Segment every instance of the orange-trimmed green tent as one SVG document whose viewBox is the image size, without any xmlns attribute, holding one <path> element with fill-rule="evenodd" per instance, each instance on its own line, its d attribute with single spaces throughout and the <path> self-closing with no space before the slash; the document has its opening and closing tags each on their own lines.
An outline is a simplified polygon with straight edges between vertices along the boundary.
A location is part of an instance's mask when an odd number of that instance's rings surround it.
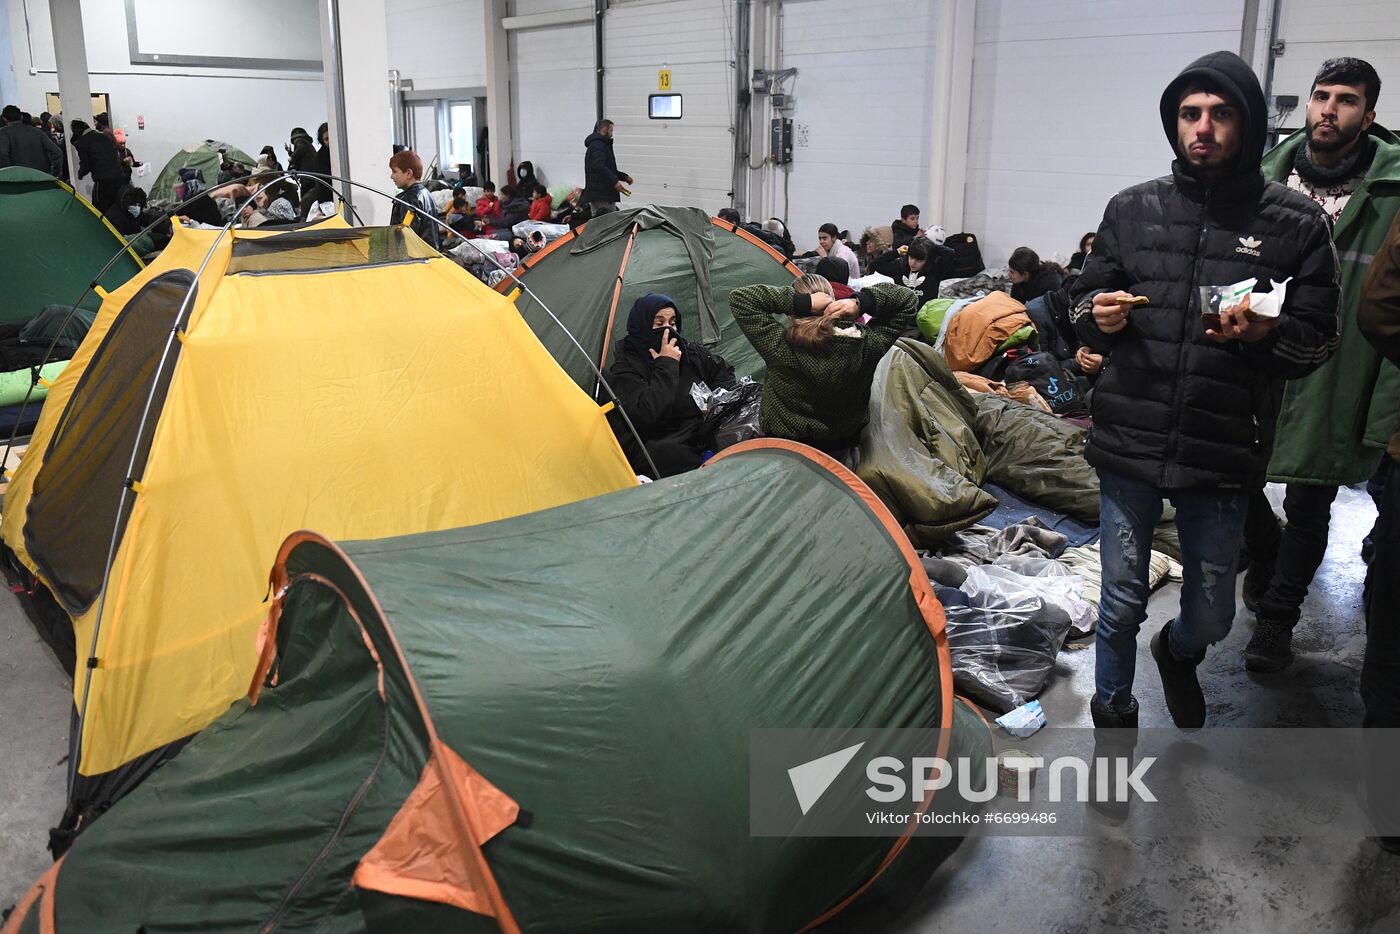
<svg viewBox="0 0 1400 934">
<path fill-rule="evenodd" d="M 865 893 L 921 886 L 951 841 L 914 836 L 915 820 L 897 835 L 763 835 L 750 829 L 752 730 L 901 728 L 950 763 L 990 756 L 991 732 L 970 706 L 955 700 L 944 616 L 916 554 L 892 516 L 864 484 L 829 457 L 790 442 L 763 440 L 729 449 L 697 472 L 537 513 L 475 527 L 338 546 L 312 531 L 292 535 L 276 556 L 263 662 L 244 699 L 92 827 L 20 904 L 5 934 L 107 931 L 582 932 L 790 932 L 819 926 Z M 911 812 L 968 813 L 954 784 L 908 805 Z M 862 768 L 823 806 L 864 799 Z M 799 814 L 789 787 L 774 802 Z"/>
<path fill-rule="evenodd" d="M 287 533 L 309 525 L 345 539 L 398 535 L 501 519 L 636 485 L 602 410 L 566 378 L 508 302 L 402 228 L 351 228 L 337 220 L 288 232 L 177 230 L 169 247 L 140 275 L 108 295 L 88 337 L 57 383 L 6 496 L 0 533 L 26 588 L 47 593 L 71 624 L 76 646 L 74 697 L 80 716 L 78 774 L 95 779 L 204 728 L 245 690 L 256 659 L 255 638 L 268 607 L 268 559 Z"/>
<path fill-rule="evenodd" d="M 529 291 L 516 296 L 516 305 L 537 336 L 581 388 L 596 394 L 596 376 L 571 339 L 540 304 L 546 304 L 601 369 L 606 370 L 614 344 L 625 334 L 628 311 L 637 298 L 651 291 L 673 296 L 681 307 L 689 340 L 700 342 L 732 364 L 737 375 L 762 379 L 765 364 L 735 323 L 727 303 L 733 289 L 752 284 L 791 285 L 800 272 L 778 252 L 739 226 L 711 217 L 698 208 L 642 206 L 597 217 L 526 259 L 518 276 Z M 519 288 L 509 277 L 496 286 L 509 295 Z"/>
<path fill-rule="evenodd" d="M 50 305 L 74 306 L 115 253 L 121 254 L 97 283 L 109 291 L 128 281 L 144 266 L 131 250 L 121 250 L 126 241 L 90 203 L 66 183 L 45 173 L 21 166 L 0 167 L 0 283 L 0 323 L 21 323 L 29 321 Z M 91 292 L 83 306 L 95 310 L 101 302 L 97 294 Z"/>
</svg>

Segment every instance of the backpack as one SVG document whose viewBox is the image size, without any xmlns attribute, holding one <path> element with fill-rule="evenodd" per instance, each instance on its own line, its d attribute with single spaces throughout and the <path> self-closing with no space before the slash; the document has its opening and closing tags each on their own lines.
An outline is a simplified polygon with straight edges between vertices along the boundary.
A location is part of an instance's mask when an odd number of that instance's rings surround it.
<svg viewBox="0 0 1400 934">
<path fill-rule="evenodd" d="M 985 268 L 976 237 L 973 233 L 962 232 L 948 236 L 943 245 L 952 251 L 952 255 L 947 261 L 948 277 L 963 278 L 972 276 L 982 272 Z"/>
<path fill-rule="evenodd" d="M 1053 413 L 1062 416 L 1083 416 L 1089 414 L 1087 394 L 1087 381 L 1072 372 L 1050 352 L 1040 351 L 1010 363 L 1005 370 L 1005 382 L 1026 382 L 1033 386 L 1050 406 Z"/>
</svg>

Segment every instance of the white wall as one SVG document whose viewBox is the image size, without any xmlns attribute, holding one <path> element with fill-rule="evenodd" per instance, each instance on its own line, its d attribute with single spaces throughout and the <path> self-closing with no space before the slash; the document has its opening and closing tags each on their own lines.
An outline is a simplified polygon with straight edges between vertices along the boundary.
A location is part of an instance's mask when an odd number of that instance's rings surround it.
<svg viewBox="0 0 1400 934">
<path fill-rule="evenodd" d="M 386 0 L 389 67 L 399 69 L 402 77 L 413 81 L 415 90 L 475 87 L 485 85 L 485 57 L 481 29 L 483 18 L 483 0 Z"/>
<path fill-rule="evenodd" d="M 15 80 L 13 36 L 7 10 L 4 15 L 0 15 L 0 104 L 9 103 L 18 99 L 18 91 Z"/>
<path fill-rule="evenodd" d="M 630 202 L 698 206 L 713 214 L 731 202 L 733 151 L 734 90 L 732 37 L 734 12 L 731 0 L 614 0 L 604 18 L 605 115 L 616 123 L 615 151 L 620 169 L 634 177 Z M 649 120 L 648 95 L 658 92 L 658 72 L 664 68 L 671 71 L 671 92 L 683 95 L 682 120 Z"/>
<path fill-rule="evenodd" d="M 583 139 L 589 134 L 595 119 L 594 33 L 591 22 L 510 31 L 507 42 L 510 65 L 513 153 L 514 161 L 531 160 L 541 180 L 547 184 L 583 185 Z M 591 5 L 590 0 L 517 0 L 512 4 L 511 15 L 529 15 Z"/>
<path fill-rule="evenodd" d="M 815 248 L 818 227 L 829 220 L 858 239 L 864 226 L 889 224 L 904 203 L 925 203 L 931 136 L 927 89 L 931 74 L 933 3 L 910 3 L 897 0 L 870 0 L 858 4 L 840 0 L 805 0 L 783 4 L 781 62 L 771 67 L 797 67 L 798 75 L 790 86 L 796 105 L 791 114 L 797 135 L 787 200 L 787 220 L 798 247 Z M 778 175 L 765 213 L 750 209 L 754 216 L 784 216 L 782 180 Z M 766 142 L 753 156 L 768 155 Z M 804 127 L 809 140 L 805 148 L 801 142 Z M 925 225 L 938 222 L 933 218 L 923 218 Z"/>
<path fill-rule="evenodd" d="M 134 66 L 130 64 L 124 3 L 118 0 L 81 0 L 92 90 L 110 94 L 114 125 L 127 129 L 129 146 L 138 159 L 152 163 L 152 175 L 135 181 L 148 184 L 178 149 L 205 138 L 220 139 L 254 154 L 264 145 L 274 145 L 285 162 L 281 148 L 293 126 L 302 126 L 312 133 L 326 118 L 323 80 L 318 72 L 272 72 L 183 67 Z M 9 20 L 19 107 L 36 115 L 46 109 L 44 93 L 58 91 L 47 0 L 2 0 Z M 258 58 L 257 30 L 275 27 L 265 23 L 243 23 L 229 16 L 220 54 Z M 143 9 L 167 5 L 169 17 L 181 17 L 180 0 L 144 0 Z M 34 55 L 31 62 L 24 28 L 26 1 Z M 137 114 L 145 116 L 145 130 L 137 130 Z"/>
<path fill-rule="evenodd" d="M 1243 10 L 1240 0 L 1065 0 L 1050 5 L 1034 0 L 982 0 L 978 3 L 969 147 L 966 228 L 978 234 L 984 258 L 989 264 L 1002 264 L 1016 246 L 1029 245 L 1047 259 L 1057 252 L 1069 257 L 1082 234 L 1098 227 L 1106 201 L 1121 188 L 1168 173 L 1173 154 L 1157 113 L 1161 90 L 1190 60 L 1216 49 L 1239 49 Z"/>
</svg>

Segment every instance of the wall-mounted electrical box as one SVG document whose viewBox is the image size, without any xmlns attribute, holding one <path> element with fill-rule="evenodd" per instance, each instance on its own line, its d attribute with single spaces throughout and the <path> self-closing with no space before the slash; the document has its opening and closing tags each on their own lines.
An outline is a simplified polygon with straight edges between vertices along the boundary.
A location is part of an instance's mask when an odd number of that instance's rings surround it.
<svg viewBox="0 0 1400 934">
<path fill-rule="evenodd" d="M 792 161 L 793 141 L 793 122 L 790 118 L 776 117 L 771 120 L 770 139 L 770 160 L 776 164 L 787 164 Z"/>
</svg>

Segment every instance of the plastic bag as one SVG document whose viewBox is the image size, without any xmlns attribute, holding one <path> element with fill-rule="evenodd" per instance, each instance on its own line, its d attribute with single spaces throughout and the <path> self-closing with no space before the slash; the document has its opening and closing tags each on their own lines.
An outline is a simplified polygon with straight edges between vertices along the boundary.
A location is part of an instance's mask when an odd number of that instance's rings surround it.
<svg viewBox="0 0 1400 934">
<path fill-rule="evenodd" d="M 1072 573 L 1030 578 L 995 565 L 969 567 L 966 581 L 953 596 L 967 601 L 963 604 L 944 598 L 955 685 L 958 691 L 991 708 L 1004 713 L 1028 703 L 1042 689 L 1060 649 L 1075 620 L 1066 606 L 1075 607 L 1070 598 L 1083 583 Z M 1076 616 L 1091 609 L 1075 596 L 1085 610 L 1075 610 Z"/>
<path fill-rule="evenodd" d="M 1255 292 L 1256 279 L 1252 278 L 1227 286 L 1199 286 L 1202 318 L 1208 329 L 1220 330 L 1222 313 L 1233 308 L 1242 311 L 1248 320 L 1274 319 L 1280 316 L 1290 278 L 1280 281 L 1270 280 L 1272 292 Z"/>
<path fill-rule="evenodd" d="M 705 399 L 703 429 L 705 434 L 712 438 L 713 449 L 717 452 L 746 440 L 761 436 L 760 417 L 762 385 L 744 377 L 736 389 L 711 390 Z"/>
<path fill-rule="evenodd" d="M 707 412 L 712 404 L 720 403 L 719 393 L 731 392 L 727 390 L 712 391 L 706 382 L 699 380 L 690 386 L 690 395 L 697 408 L 702 414 Z"/>
</svg>

